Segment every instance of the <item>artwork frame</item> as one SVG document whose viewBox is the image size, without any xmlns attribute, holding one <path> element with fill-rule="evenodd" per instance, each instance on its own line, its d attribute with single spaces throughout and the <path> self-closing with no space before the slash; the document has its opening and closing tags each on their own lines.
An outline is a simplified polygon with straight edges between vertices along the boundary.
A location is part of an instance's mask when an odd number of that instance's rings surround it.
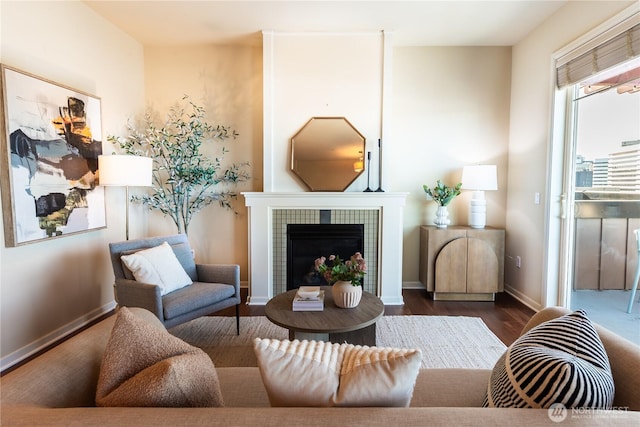
<svg viewBox="0 0 640 427">
<path fill-rule="evenodd" d="M 98 185 L 98 157 L 102 152 L 102 124 L 101 99 L 97 96 L 34 75 L 0 63 L 0 77 L 2 85 L 1 102 L 3 113 L 0 118 L 0 128 L 2 139 L 0 146 L 0 186 L 4 227 L 5 247 L 11 247 L 106 228 L 106 211 L 104 189 Z"/>
</svg>

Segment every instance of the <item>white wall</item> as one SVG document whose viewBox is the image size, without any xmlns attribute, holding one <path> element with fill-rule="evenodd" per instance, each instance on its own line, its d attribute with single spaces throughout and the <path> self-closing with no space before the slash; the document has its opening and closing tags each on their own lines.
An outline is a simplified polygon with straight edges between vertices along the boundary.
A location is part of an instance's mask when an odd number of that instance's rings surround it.
<svg viewBox="0 0 640 427">
<path fill-rule="evenodd" d="M 268 91 L 265 100 L 265 191 L 306 191 L 306 187 L 290 170 L 290 138 L 313 116 L 344 116 L 366 139 L 366 151 L 371 151 L 371 186 L 377 182 L 378 160 L 378 139 L 382 138 L 383 47 L 384 39 L 382 32 L 368 33 L 275 33 L 265 34 L 265 84 Z M 346 191 L 362 191 L 367 187 L 366 174 L 362 174 Z"/>
<path fill-rule="evenodd" d="M 11 248 L 0 246 L 0 324 L 2 368 L 90 319 L 113 307 L 113 274 L 108 255 L 107 242 L 124 239 L 124 192 L 119 189 L 106 189 L 107 229 Z M 0 2 L 0 62 L 53 81 L 93 94 L 102 99 L 102 122 L 105 141 L 107 133 L 120 126 L 126 118 L 144 106 L 143 53 L 139 44 L 79 2 Z M 0 240 L 4 243 L 4 236 L 0 233 Z"/>
<path fill-rule="evenodd" d="M 419 226 L 432 225 L 437 206 L 435 202 L 427 200 L 421 185 L 434 186 L 439 178 L 450 186 L 460 181 L 463 166 L 469 164 L 496 164 L 498 168 L 498 191 L 486 192 L 487 206 L 487 226 L 504 228 L 507 185 L 507 150 L 508 142 L 511 47 L 395 47 L 394 52 L 392 92 L 393 96 L 392 137 L 387 146 L 390 187 L 397 191 L 409 192 L 404 217 L 404 241 L 403 280 L 406 287 L 423 287 L 418 283 L 419 241 Z M 471 196 L 465 191 L 449 205 L 451 224 L 463 225 L 468 223 L 468 203 Z"/>
<path fill-rule="evenodd" d="M 551 118 L 551 100 L 554 84 L 551 59 L 552 54 L 625 8 L 632 2 L 570 2 L 561 9 L 514 47 L 513 52 L 509 147 L 509 167 L 507 203 L 507 230 L 505 276 L 505 288 L 533 308 L 537 309 L 546 306 L 545 283 L 545 203 L 550 203 L 556 211 L 559 194 L 548 194 L 547 189 L 547 157 Z M 512 258 L 517 255 L 522 257 L 522 267 L 516 270 Z M 534 192 L 541 192 L 542 198 L 540 205 L 534 204 Z M 560 243 L 553 240 L 554 247 Z M 549 299 L 556 300 L 552 294 Z M 548 283 L 553 288 L 555 283 Z"/>
</svg>

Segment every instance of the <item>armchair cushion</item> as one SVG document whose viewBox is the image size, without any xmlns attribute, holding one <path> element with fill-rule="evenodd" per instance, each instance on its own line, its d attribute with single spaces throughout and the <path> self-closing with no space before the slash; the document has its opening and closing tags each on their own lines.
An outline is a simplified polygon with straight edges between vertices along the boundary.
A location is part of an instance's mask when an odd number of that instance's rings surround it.
<svg viewBox="0 0 640 427">
<path fill-rule="evenodd" d="M 179 315 L 222 301 L 235 295 L 235 286 L 217 283 L 194 282 L 191 286 L 170 293 L 162 297 L 163 313 L 165 319 L 171 319 Z"/>
<path fill-rule="evenodd" d="M 206 353 L 169 334 L 155 318 L 147 319 L 135 315 L 124 306 L 117 313 L 113 328 L 103 356 L 97 387 L 96 402 L 97 406 L 139 406 L 189 407 L 224 406 L 216 370 L 211 360 Z"/>
<path fill-rule="evenodd" d="M 144 283 L 153 284 L 159 286 L 161 290 L 161 295 L 165 295 L 176 290 L 192 284 L 191 277 L 188 275 L 169 244 L 165 242 L 160 245 L 155 247 L 138 251 L 130 255 L 124 255 L 120 258 L 125 265 L 132 273 L 136 281 Z"/>
</svg>

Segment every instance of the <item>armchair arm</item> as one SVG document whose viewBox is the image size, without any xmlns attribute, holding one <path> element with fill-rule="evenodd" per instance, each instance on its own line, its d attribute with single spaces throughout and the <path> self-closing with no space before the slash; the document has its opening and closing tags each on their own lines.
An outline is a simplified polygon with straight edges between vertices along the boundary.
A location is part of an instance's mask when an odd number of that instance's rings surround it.
<svg viewBox="0 0 640 427">
<path fill-rule="evenodd" d="M 121 306 L 138 307 L 151 311 L 159 319 L 164 322 L 164 318 L 162 304 L 162 299 L 159 286 L 138 282 L 134 280 L 124 279 L 116 279 L 115 284 L 116 299 Z"/>
<path fill-rule="evenodd" d="M 240 269 L 239 265 L 233 264 L 197 264 L 196 268 L 199 281 L 211 283 L 221 283 L 233 285 L 236 290 L 236 296 L 240 296 Z"/>
</svg>

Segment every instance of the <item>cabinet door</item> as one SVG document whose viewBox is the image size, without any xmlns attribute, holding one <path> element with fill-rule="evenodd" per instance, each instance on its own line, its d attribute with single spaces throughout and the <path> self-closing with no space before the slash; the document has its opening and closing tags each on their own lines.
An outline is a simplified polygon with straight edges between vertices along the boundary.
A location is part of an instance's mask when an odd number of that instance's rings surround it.
<svg viewBox="0 0 640 427">
<path fill-rule="evenodd" d="M 487 242 L 479 239 L 469 238 L 467 240 L 468 249 L 467 276 L 467 293 L 493 293 L 498 292 L 499 262 L 495 252 L 491 245 Z"/>
<path fill-rule="evenodd" d="M 459 238 L 450 242 L 444 246 L 438 255 L 435 262 L 435 292 L 442 292 L 463 293 L 467 292 L 467 238 Z"/>
</svg>

